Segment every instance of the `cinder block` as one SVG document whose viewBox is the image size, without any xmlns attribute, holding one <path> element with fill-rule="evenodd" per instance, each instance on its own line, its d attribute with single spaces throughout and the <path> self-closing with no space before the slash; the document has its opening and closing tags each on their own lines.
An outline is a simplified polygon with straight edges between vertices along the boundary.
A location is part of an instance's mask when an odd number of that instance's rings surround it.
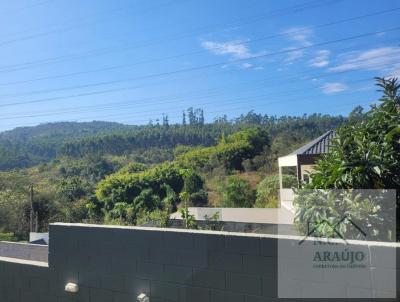
<svg viewBox="0 0 400 302">
<path fill-rule="evenodd" d="M 176 257 L 176 249 L 162 248 L 158 247 L 160 248 L 149 249 L 148 254 L 147 261 L 149 262 L 163 264 L 173 264 L 177 262 Z"/>
<path fill-rule="evenodd" d="M 100 277 L 100 287 L 104 289 L 115 291 L 120 291 L 120 292 L 124 291 L 125 286 L 124 285 L 124 278 L 119 276 L 113 275 L 104 275 Z"/>
<path fill-rule="evenodd" d="M 277 298 L 278 292 L 278 284 L 277 277 L 276 275 L 273 277 L 263 277 L 262 280 L 262 292 L 263 296 L 273 298 Z"/>
<path fill-rule="evenodd" d="M 23 301 L 20 299 L 20 291 L 10 287 L 1 287 L 0 285 L 0 301 L 9 302 L 19 302 Z"/>
<path fill-rule="evenodd" d="M 109 290 L 102 289 L 96 288 L 91 288 L 90 291 L 90 302 L 94 301 L 97 302 L 108 302 L 112 301 L 113 297 L 113 292 Z"/>
<path fill-rule="evenodd" d="M 164 232 L 161 228 L 159 231 L 149 230 L 131 230 L 133 231 L 128 233 L 127 232 L 128 236 L 124 242 L 124 244 L 128 250 L 132 248 L 134 249 L 145 248 L 155 248 L 164 246 Z"/>
<path fill-rule="evenodd" d="M 208 254 L 206 251 L 202 250 L 175 250 L 175 255 L 176 256 L 171 259 L 172 260 L 171 264 L 178 265 L 182 265 L 195 267 L 202 268 L 206 268 L 208 264 Z"/>
<path fill-rule="evenodd" d="M 93 255 L 89 255 L 86 259 L 86 262 L 78 269 L 80 270 L 84 270 L 105 274 L 109 273 L 112 269 L 111 264 L 112 257 L 104 257 L 97 255 L 94 250 Z"/>
<path fill-rule="evenodd" d="M 245 301 L 245 297 L 244 294 L 241 294 L 235 293 L 219 290 L 211 290 L 210 295 L 210 301 L 213 302 L 243 302 Z"/>
<path fill-rule="evenodd" d="M 90 287 L 94 287 L 99 288 L 100 286 L 100 277 L 97 273 L 85 271 L 83 270 L 84 271 L 80 271 L 78 275 L 79 285 L 84 286 Z"/>
<path fill-rule="evenodd" d="M 315 300 L 296 300 L 290 299 L 286 300 L 271 298 L 262 297 L 258 296 L 246 295 L 245 298 L 245 302 L 274 302 L 285 301 L 290 302 L 299 301 L 303 301 L 307 302 L 310 301 L 310 302 Z M 329 301 L 323 300 L 318 300 L 318 302 L 323 301 L 327 302 Z M 317 301 L 316 299 L 315 301 Z"/>
<path fill-rule="evenodd" d="M 157 281 L 151 281 L 151 292 L 150 290 L 151 300 L 154 296 L 154 298 L 161 298 L 166 300 L 167 301 L 179 301 L 181 286 L 176 284 Z"/>
<path fill-rule="evenodd" d="M 208 266 L 210 269 L 223 270 L 233 272 L 243 272 L 243 256 L 239 254 L 219 252 L 217 252 L 212 251 L 208 253 Z"/>
<path fill-rule="evenodd" d="M 194 237 L 194 241 L 195 249 L 198 249 L 210 251 L 223 251 L 225 246 L 225 235 L 209 234 L 195 234 Z"/>
<path fill-rule="evenodd" d="M 372 277 L 372 287 L 374 290 L 385 291 L 396 291 L 396 270 L 394 269 L 389 269 L 373 268 L 371 269 Z"/>
<path fill-rule="evenodd" d="M 47 292 L 48 293 L 41 293 L 40 296 L 40 301 L 43 302 L 52 302 L 57 301 L 57 296 L 53 295 L 52 295 Z"/>
<path fill-rule="evenodd" d="M 135 275 L 137 268 L 137 263 L 135 259 L 130 258 L 114 257 L 114 254 L 111 259 L 111 263 L 109 267 L 110 269 L 107 273 L 123 276 L 130 276 Z"/>
<path fill-rule="evenodd" d="M 370 299 L 374 296 L 373 295 L 372 289 L 368 288 L 349 287 L 347 287 L 346 290 L 346 297 L 352 299 L 356 298 L 361 299 Z"/>
<path fill-rule="evenodd" d="M 194 269 L 193 276 L 193 284 L 196 286 L 211 288 L 218 289 L 225 289 L 226 286 L 225 273 L 224 271 L 211 270 L 203 269 Z"/>
<path fill-rule="evenodd" d="M 140 260 L 144 261 L 148 260 L 149 256 L 149 252 L 152 248 L 149 247 L 145 245 L 143 246 L 138 246 L 132 247 L 134 246 L 129 246 L 124 248 L 124 256 L 122 257 L 121 258 L 133 260 Z"/>
<path fill-rule="evenodd" d="M 146 279 L 157 280 L 161 280 L 163 276 L 163 265 L 161 264 L 147 262 L 139 261 L 137 263 L 137 271 L 136 273 L 138 277 Z"/>
<path fill-rule="evenodd" d="M 278 239 L 274 238 L 262 238 L 260 239 L 261 251 L 261 255 L 269 257 L 277 257 L 278 255 Z M 285 239 L 280 239 L 283 240 Z"/>
<path fill-rule="evenodd" d="M 396 249 L 391 247 L 379 246 L 370 246 L 370 251 L 371 263 L 372 267 L 395 269 L 396 269 Z"/>
<path fill-rule="evenodd" d="M 167 231 L 165 232 L 164 233 L 164 245 L 172 248 L 179 249 L 193 249 L 194 247 L 194 235 L 191 233 L 177 232 L 173 232 Z"/>
<path fill-rule="evenodd" d="M 180 300 L 178 301 L 187 302 L 209 302 L 210 300 L 210 292 L 208 289 L 202 288 L 193 287 L 189 286 L 186 286 L 181 288 L 180 296 Z"/>
<path fill-rule="evenodd" d="M 15 278 L 17 277 L 10 275 L 8 275 L 6 271 L 4 273 L 0 273 L 0 287 L 10 289 L 18 288 L 16 286 Z"/>
<path fill-rule="evenodd" d="M 30 285 L 31 289 L 40 293 L 43 292 L 48 292 L 50 287 L 50 283 L 48 279 L 44 279 L 37 277 L 38 278 L 32 277 L 34 278 L 30 278 Z"/>
<path fill-rule="evenodd" d="M 23 302 L 41 302 L 40 299 L 40 294 L 36 292 L 27 290 L 21 290 L 20 295 L 20 301 Z"/>
<path fill-rule="evenodd" d="M 137 296 L 141 293 L 144 293 L 149 294 L 150 292 L 150 282 L 151 281 L 138 278 L 125 278 L 124 286 L 124 292 L 132 293 Z"/>
<path fill-rule="evenodd" d="M 396 299 L 396 292 L 394 291 L 375 290 L 374 290 L 373 292 L 373 296 L 374 300 L 372 301 L 376 301 L 376 299 Z M 397 300 L 392 300 L 395 301 L 399 301 Z"/>
<path fill-rule="evenodd" d="M 243 264 L 244 272 L 246 273 L 253 274 L 257 274 L 265 276 L 276 276 L 277 272 L 277 258 L 273 257 L 268 257 L 256 255 L 243 255 Z"/>
<path fill-rule="evenodd" d="M 262 286 L 261 279 L 259 276 L 244 274 L 226 272 L 226 288 L 231 291 L 235 292 L 239 292 L 252 295 L 262 295 Z"/>
<path fill-rule="evenodd" d="M 113 294 L 113 298 L 112 302 L 132 302 L 136 300 L 136 298 L 133 294 L 129 294 L 123 293 L 114 292 Z"/>
<path fill-rule="evenodd" d="M 193 280 L 192 275 L 193 275 L 193 271 L 192 267 L 181 266 L 171 265 L 165 265 L 164 268 L 163 280 L 176 283 L 189 284 L 193 284 Z"/>
<path fill-rule="evenodd" d="M 14 286 L 16 289 L 27 290 L 31 290 L 31 278 L 30 278 L 26 276 L 19 276 L 21 277 L 14 278 Z"/>
<path fill-rule="evenodd" d="M 252 254 L 259 255 L 261 251 L 261 242 L 259 237 L 255 237 L 233 236 L 226 236 L 225 239 L 225 250 L 231 252 L 245 254 Z"/>
</svg>

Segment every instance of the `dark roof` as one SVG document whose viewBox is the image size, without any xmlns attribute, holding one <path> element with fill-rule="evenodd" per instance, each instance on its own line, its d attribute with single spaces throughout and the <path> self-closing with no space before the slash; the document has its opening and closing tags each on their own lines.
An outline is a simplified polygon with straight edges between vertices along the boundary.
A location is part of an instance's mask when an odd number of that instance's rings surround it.
<svg viewBox="0 0 400 302">
<path fill-rule="evenodd" d="M 43 239 L 39 239 L 34 241 L 28 242 L 32 244 L 44 245 L 48 245 L 46 241 Z"/>
<path fill-rule="evenodd" d="M 296 154 L 301 155 L 316 155 L 321 154 L 328 153 L 332 145 L 332 138 L 336 137 L 336 132 L 332 130 L 330 130 L 324 134 L 314 140 L 303 146 L 291 153 L 289 154 L 292 155 Z"/>
</svg>

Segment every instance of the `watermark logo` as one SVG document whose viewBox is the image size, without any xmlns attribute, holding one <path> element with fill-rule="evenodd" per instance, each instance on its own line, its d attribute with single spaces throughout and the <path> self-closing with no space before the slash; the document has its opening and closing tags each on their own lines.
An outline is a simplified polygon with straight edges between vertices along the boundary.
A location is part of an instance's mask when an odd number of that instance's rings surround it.
<svg viewBox="0 0 400 302">
<path fill-rule="evenodd" d="M 346 216 L 336 223 L 332 224 L 332 223 L 325 219 L 321 221 L 316 223 L 309 220 L 307 224 L 308 226 L 308 230 L 306 236 L 298 243 L 299 245 L 303 244 L 306 239 L 316 234 L 317 230 L 322 227 L 326 227 L 330 229 L 332 234 L 335 234 L 347 244 L 349 244 L 348 243 L 344 235 L 341 233 L 340 228 L 341 224 L 347 223 L 347 222 L 351 224 L 363 237 L 367 237 L 367 234 L 355 223 L 347 216 Z M 313 228 L 309 228 L 312 223 L 314 226 Z"/>
<path fill-rule="evenodd" d="M 348 224 L 363 237 L 367 237 L 367 235 L 352 219 L 346 216 L 335 223 L 332 223 L 325 219 L 317 223 L 308 221 L 308 230 L 306 235 L 302 240 L 298 242 L 298 245 L 302 245 L 310 237 L 317 234 L 317 230 L 323 227 L 329 230 L 332 235 L 331 238 L 323 238 L 326 240 L 321 240 L 317 237 L 313 237 L 314 239 L 313 244 L 321 247 L 313 250 L 312 263 L 312 268 L 322 268 L 326 269 L 329 268 L 333 269 L 344 268 L 350 269 L 351 268 L 364 268 L 367 266 L 364 262 L 367 258 L 364 251 L 340 247 L 338 242 L 333 242 L 328 239 L 332 238 L 337 239 L 337 238 L 341 239 L 346 246 L 349 246 L 348 242 L 341 231 L 341 224 Z M 337 249 L 328 248 L 326 247 L 337 246 Z"/>
</svg>

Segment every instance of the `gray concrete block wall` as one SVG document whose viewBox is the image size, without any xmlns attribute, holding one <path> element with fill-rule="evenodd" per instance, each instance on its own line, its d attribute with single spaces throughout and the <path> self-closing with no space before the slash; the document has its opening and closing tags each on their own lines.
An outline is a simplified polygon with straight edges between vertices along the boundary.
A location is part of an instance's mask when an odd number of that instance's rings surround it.
<svg viewBox="0 0 400 302">
<path fill-rule="evenodd" d="M 48 262 L 48 246 L 44 245 L 31 244 L 14 242 L 0 241 L 0 257 L 11 257 L 21 259 Z"/>
<path fill-rule="evenodd" d="M 43 302 L 47 301 L 58 302 L 119 302 L 136 301 L 136 297 L 143 292 L 150 296 L 150 302 L 236 302 L 277 301 L 277 237 L 248 234 L 234 234 L 219 232 L 193 232 L 182 230 L 169 230 L 146 228 L 113 227 L 66 224 L 53 224 L 50 229 L 49 264 L 22 263 L 0 260 L 0 302 Z M 393 265 L 380 258 L 373 258 L 378 268 L 373 274 L 377 280 Z M 67 282 L 79 283 L 80 289 L 78 294 L 65 294 L 64 287 Z M 375 247 L 380 250 L 387 247 Z"/>
</svg>

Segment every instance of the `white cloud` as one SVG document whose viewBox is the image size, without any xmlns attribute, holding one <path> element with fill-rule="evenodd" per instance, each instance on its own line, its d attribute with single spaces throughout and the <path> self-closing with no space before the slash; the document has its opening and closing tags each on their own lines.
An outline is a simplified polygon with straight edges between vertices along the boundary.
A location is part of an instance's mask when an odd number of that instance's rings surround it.
<svg viewBox="0 0 400 302">
<path fill-rule="evenodd" d="M 236 59 L 243 59 L 250 58 L 261 54 L 259 53 L 252 53 L 246 44 L 240 44 L 245 42 L 238 40 L 233 41 L 223 42 L 208 41 L 204 41 L 201 43 L 202 47 L 217 55 L 230 55 Z"/>
<path fill-rule="evenodd" d="M 310 40 L 313 35 L 313 31 L 309 28 L 305 27 L 291 27 L 281 32 L 290 40 L 296 42 L 296 46 L 288 47 L 283 50 L 289 51 L 284 63 L 291 64 L 298 60 L 304 56 L 304 50 L 296 48 L 302 47 L 306 47 L 312 45 Z"/>
<path fill-rule="evenodd" d="M 242 66 L 243 68 L 248 69 L 253 67 L 253 64 L 247 63 L 243 63 Z"/>
<path fill-rule="evenodd" d="M 396 67 L 399 68 L 400 54 L 400 47 L 381 47 L 355 53 L 351 53 L 344 56 L 343 62 L 329 69 L 329 70 L 338 72 L 358 69 L 366 70 L 383 71 L 389 71 L 387 72 L 395 71 Z"/>
<path fill-rule="evenodd" d="M 320 50 L 316 52 L 316 57 L 310 60 L 309 62 L 310 66 L 316 67 L 319 68 L 329 65 L 329 60 L 330 51 L 328 50 Z"/>
<path fill-rule="evenodd" d="M 240 40 L 235 40 L 233 41 L 223 42 L 209 41 L 205 41 L 201 42 L 201 46 L 205 49 L 216 55 L 225 55 L 230 56 L 234 59 L 239 59 L 237 60 L 254 58 L 255 57 L 266 54 L 266 51 L 256 52 L 252 52 L 248 46 L 244 44 L 244 42 Z M 245 62 L 243 63 L 235 64 L 238 68 L 246 69 L 259 70 L 264 68 L 255 63 Z M 225 64 L 224 67 L 225 68 L 229 67 L 230 64 Z"/>
<path fill-rule="evenodd" d="M 291 64 L 295 61 L 303 57 L 304 54 L 302 50 L 295 50 L 291 51 L 289 50 L 296 49 L 295 47 L 290 47 L 285 49 L 285 50 L 289 51 L 285 60 L 285 63 L 290 64 Z"/>
<path fill-rule="evenodd" d="M 324 84 L 321 88 L 323 93 L 326 94 L 332 94 L 344 91 L 348 89 L 348 87 L 346 84 L 334 82 L 335 83 L 328 83 Z"/>
<path fill-rule="evenodd" d="M 310 41 L 311 36 L 313 35 L 313 31 L 309 28 L 305 27 L 292 27 L 290 28 L 283 31 L 283 32 L 287 37 L 288 38 L 293 41 L 298 42 L 303 46 L 309 46 L 313 44 Z"/>
</svg>

